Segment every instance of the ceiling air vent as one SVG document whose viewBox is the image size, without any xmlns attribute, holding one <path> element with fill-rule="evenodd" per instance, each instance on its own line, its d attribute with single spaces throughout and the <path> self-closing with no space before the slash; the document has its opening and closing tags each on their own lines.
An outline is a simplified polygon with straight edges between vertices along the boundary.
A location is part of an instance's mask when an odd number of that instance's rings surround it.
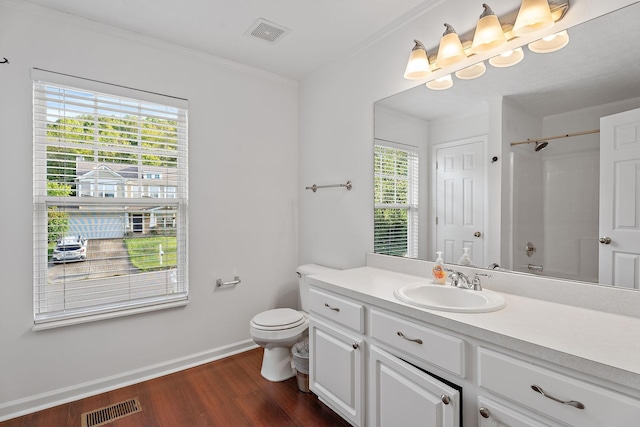
<svg viewBox="0 0 640 427">
<path fill-rule="evenodd" d="M 290 29 L 266 20 L 260 17 L 249 29 L 246 34 L 247 34 L 253 37 L 258 38 L 273 44 L 283 38 L 286 33 L 290 31 Z"/>
</svg>

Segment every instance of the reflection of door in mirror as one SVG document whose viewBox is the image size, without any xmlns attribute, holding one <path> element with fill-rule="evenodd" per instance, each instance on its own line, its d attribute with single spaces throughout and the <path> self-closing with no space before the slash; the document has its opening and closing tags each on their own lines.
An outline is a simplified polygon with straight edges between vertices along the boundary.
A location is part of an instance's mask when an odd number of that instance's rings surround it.
<svg viewBox="0 0 640 427">
<path fill-rule="evenodd" d="M 600 283 L 640 290 L 640 108 L 601 118 L 600 209 L 600 240 L 599 261 Z"/>
<path fill-rule="evenodd" d="M 444 252 L 444 259 L 446 263 L 457 263 L 463 254 L 464 248 L 468 248 L 468 253 L 474 266 L 484 266 L 483 230 L 484 226 L 484 193 L 485 171 L 483 157 L 486 137 L 482 136 L 458 141 L 434 145 L 433 152 L 437 163 L 435 168 L 436 242 L 436 250 Z"/>
</svg>

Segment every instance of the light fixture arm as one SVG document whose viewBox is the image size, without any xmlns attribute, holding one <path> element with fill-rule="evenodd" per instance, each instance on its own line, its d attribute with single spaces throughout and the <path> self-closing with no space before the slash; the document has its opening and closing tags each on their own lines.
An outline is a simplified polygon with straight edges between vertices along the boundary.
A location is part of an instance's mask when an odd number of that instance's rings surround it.
<svg viewBox="0 0 640 427">
<path fill-rule="evenodd" d="M 418 50 L 421 49 L 425 51 L 426 53 L 426 49 L 424 45 L 419 40 L 415 39 L 414 40 L 414 44 L 415 42 L 414 48 L 413 46 L 412 51 Z"/>
<path fill-rule="evenodd" d="M 446 28 L 445 33 L 444 31 L 443 36 L 445 36 L 449 34 L 456 33 L 455 29 L 449 24 L 445 23 L 444 25 Z"/>
<path fill-rule="evenodd" d="M 495 15 L 495 14 L 491 8 L 490 7 L 490 6 L 485 3 L 482 4 L 484 5 L 482 5 L 484 9 L 483 13 L 481 14 L 479 18 L 483 18 L 487 16 Z"/>
</svg>

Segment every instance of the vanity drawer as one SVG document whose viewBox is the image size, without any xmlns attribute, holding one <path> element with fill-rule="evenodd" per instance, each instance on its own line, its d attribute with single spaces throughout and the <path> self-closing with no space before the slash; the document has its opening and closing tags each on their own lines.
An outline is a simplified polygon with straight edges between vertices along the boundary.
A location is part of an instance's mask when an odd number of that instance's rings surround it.
<svg viewBox="0 0 640 427">
<path fill-rule="evenodd" d="M 632 398 L 521 360 L 482 348 L 478 348 L 479 385 L 529 408 L 573 426 L 585 427 L 608 426 L 626 426 L 637 425 L 640 415 L 640 401 Z M 547 397 L 533 390 L 531 386 L 536 386 L 547 395 Z M 584 405 L 583 409 L 578 408 L 579 404 Z M 567 402 L 562 403 L 553 399 Z"/>
<path fill-rule="evenodd" d="M 318 314 L 323 317 L 360 333 L 364 333 L 364 306 L 360 304 L 336 295 L 329 294 L 315 289 L 310 289 L 309 307 L 310 311 Z"/>
<path fill-rule="evenodd" d="M 398 349 L 416 358 L 443 369 L 463 378 L 465 374 L 465 360 L 464 356 L 465 342 L 461 339 L 451 336 L 403 319 L 375 310 L 371 310 L 371 336 L 380 342 Z"/>
</svg>

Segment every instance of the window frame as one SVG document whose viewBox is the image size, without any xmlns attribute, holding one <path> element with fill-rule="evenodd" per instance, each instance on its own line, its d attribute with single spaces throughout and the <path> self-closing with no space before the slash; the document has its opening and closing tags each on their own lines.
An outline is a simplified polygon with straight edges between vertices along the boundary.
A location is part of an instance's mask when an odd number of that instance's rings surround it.
<svg viewBox="0 0 640 427">
<path fill-rule="evenodd" d="M 34 178 L 33 211 L 34 275 L 33 279 L 34 299 L 34 330 L 46 329 L 186 305 L 189 301 L 188 258 L 188 100 L 34 68 L 32 73 L 34 100 L 33 118 L 34 122 L 34 161 L 33 168 Z M 147 184 L 142 180 L 136 185 L 112 183 L 83 184 L 76 182 L 77 194 L 64 197 L 48 195 L 47 184 L 49 177 L 47 158 L 42 159 L 42 150 L 51 145 L 45 133 L 37 128 L 36 123 L 46 123 L 47 110 L 46 101 L 36 100 L 39 84 L 92 93 L 98 98 L 103 97 L 118 97 L 145 105 L 152 104 L 171 107 L 180 118 L 176 125 L 176 165 L 177 185 L 174 197 L 166 200 L 161 197 L 149 199 L 140 194 L 136 197 L 130 197 L 135 186 L 141 192 Z M 133 213 L 126 213 L 126 207 L 131 205 L 151 209 L 156 206 L 174 208 L 173 225 L 176 235 L 176 267 L 166 272 L 175 278 L 175 292 L 168 291 L 161 297 L 134 298 L 129 300 L 100 305 L 86 304 L 85 308 L 67 309 L 65 301 L 63 310 L 47 311 L 47 272 L 49 260 L 48 252 L 48 222 L 49 208 L 53 206 L 73 206 L 74 204 L 103 211 L 113 208 L 122 208 L 124 223 L 128 224 Z M 113 187 L 113 197 L 106 196 L 106 186 Z M 145 163 L 138 158 L 138 167 L 142 169 Z M 139 150 L 144 153 L 150 153 L 141 144 Z M 81 188 L 89 193 L 81 194 Z M 130 271 L 127 277 L 135 276 Z M 95 157 L 96 165 L 100 161 Z M 160 190 L 167 189 L 162 185 Z"/>
</svg>

